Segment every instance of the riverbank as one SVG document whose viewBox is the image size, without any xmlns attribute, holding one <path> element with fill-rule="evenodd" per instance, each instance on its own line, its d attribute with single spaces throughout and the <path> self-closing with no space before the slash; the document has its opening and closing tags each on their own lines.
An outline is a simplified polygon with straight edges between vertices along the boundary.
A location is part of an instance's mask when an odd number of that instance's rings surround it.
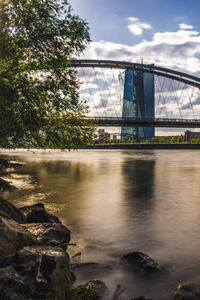
<svg viewBox="0 0 200 300">
<path fill-rule="evenodd" d="M 200 144 L 116 144 L 112 143 L 114 144 L 94 144 L 96 145 L 87 146 L 81 149 L 98 149 L 96 150 L 105 149 L 112 149 L 112 150 L 116 149 L 120 149 L 139 150 L 200 150 Z"/>
<path fill-rule="evenodd" d="M 45 206 L 41 203 L 20 207 L 18 208 L 8 201 L 3 198 L 4 193 L 12 192 L 18 188 L 12 184 L 12 176 L 16 167 L 21 167 L 20 163 L 11 162 L 0 157 L 0 177 L 10 177 L 9 181 L 0 178 L 0 300 L 34 300 L 38 299 L 47 300 L 100 300 L 101 298 L 95 290 L 95 283 L 91 282 L 72 288 L 72 285 L 76 279 L 76 275 L 72 272 L 72 268 L 69 255 L 67 251 L 68 246 L 76 246 L 76 244 L 70 243 L 71 235 L 70 230 L 64 226 L 58 217 L 46 211 Z M 101 284 L 101 282 L 97 282 L 96 285 Z"/>
</svg>

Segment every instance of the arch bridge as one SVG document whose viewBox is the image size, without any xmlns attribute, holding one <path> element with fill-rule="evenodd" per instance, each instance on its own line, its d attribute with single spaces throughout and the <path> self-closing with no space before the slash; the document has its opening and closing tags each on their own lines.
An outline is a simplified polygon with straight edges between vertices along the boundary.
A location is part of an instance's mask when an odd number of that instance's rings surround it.
<svg viewBox="0 0 200 300">
<path fill-rule="evenodd" d="M 109 126 L 160 127 L 191 127 L 195 128 L 200 127 L 200 78 L 186 73 L 154 65 L 116 61 L 106 60 L 95 60 L 81 59 L 72 61 L 72 67 L 77 69 L 80 85 L 79 95 L 81 101 L 87 101 L 90 111 L 87 118 L 94 118 L 99 126 Z M 122 93 L 123 87 L 120 81 L 123 73 L 128 70 L 133 71 L 138 74 L 152 74 L 154 82 L 154 117 L 142 116 L 133 118 L 129 116 L 122 116 Z"/>
</svg>

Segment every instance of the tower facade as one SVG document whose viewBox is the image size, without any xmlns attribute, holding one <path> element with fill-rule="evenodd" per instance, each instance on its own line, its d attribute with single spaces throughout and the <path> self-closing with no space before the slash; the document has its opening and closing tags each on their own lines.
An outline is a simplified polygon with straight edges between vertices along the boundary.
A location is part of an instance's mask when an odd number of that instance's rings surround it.
<svg viewBox="0 0 200 300">
<path fill-rule="evenodd" d="M 130 118 L 134 119 L 141 118 L 155 118 L 154 105 L 154 74 L 147 74 L 142 72 L 138 72 L 130 70 L 126 70 L 125 72 L 121 73 L 119 78 L 120 84 L 120 98 L 122 114 L 122 118 Z M 131 138 L 132 139 L 140 139 L 151 140 L 155 135 L 155 129 L 148 127 L 121 127 L 121 134 L 123 139 Z"/>
</svg>

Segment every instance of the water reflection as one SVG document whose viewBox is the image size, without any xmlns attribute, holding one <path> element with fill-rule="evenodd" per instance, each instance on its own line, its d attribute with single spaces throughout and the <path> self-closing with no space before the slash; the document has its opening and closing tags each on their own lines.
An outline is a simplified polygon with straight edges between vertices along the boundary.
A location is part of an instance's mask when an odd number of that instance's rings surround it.
<svg viewBox="0 0 200 300">
<path fill-rule="evenodd" d="M 132 201 L 135 205 L 136 207 L 138 204 L 138 210 L 140 210 L 140 207 L 144 206 L 144 204 L 147 209 L 150 209 L 153 196 L 154 188 L 154 175 L 155 161 L 153 160 L 125 160 L 125 161 L 122 166 L 123 172 L 125 178 L 126 186 L 125 194 L 128 201 Z"/>
<path fill-rule="evenodd" d="M 200 220 L 200 152 L 196 151 L 157 151 L 153 152 L 121 151 L 81 151 L 79 152 L 61 153 L 57 155 L 49 153 L 43 154 L 24 154 L 19 157 L 27 162 L 17 173 L 24 175 L 30 174 L 32 178 L 32 189 L 19 190 L 7 196 L 11 201 L 19 206 L 35 203 L 40 201 L 44 202 L 48 209 L 59 216 L 65 224 L 71 228 L 73 240 L 79 244 L 82 254 L 82 261 L 86 260 L 112 263 L 117 262 L 123 253 L 131 249 L 143 251 L 159 261 L 163 265 L 167 267 L 169 274 L 164 281 L 160 279 L 150 285 L 136 279 L 129 281 L 135 296 L 146 294 L 156 300 L 170 299 L 171 291 L 179 281 L 191 279 L 200 280 L 200 262 L 199 258 L 200 242 L 199 236 Z M 127 284 L 119 273 L 113 280 Z"/>
</svg>

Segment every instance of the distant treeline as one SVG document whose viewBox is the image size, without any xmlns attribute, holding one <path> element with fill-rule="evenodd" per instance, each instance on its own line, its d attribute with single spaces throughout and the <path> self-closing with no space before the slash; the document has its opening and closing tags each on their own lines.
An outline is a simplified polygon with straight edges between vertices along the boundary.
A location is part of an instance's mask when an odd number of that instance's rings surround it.
<svg viewBox="0 0 200 300">
<path fill-rule="evenodd" d="M 174 136 L 169 140 L 163 137 L 155 137 L 151 140 L 139 140 L 129 139 L 125 139 L 107 140 L 109 139 L 95 141 L 95 144 L 131 144 L 139 144 L 137 143 L 146 144 L 200 144 L 200 138 L 196 139 L 194 139 L 194 138 L 187 142 L 183 136 Z"/>
</svg>

